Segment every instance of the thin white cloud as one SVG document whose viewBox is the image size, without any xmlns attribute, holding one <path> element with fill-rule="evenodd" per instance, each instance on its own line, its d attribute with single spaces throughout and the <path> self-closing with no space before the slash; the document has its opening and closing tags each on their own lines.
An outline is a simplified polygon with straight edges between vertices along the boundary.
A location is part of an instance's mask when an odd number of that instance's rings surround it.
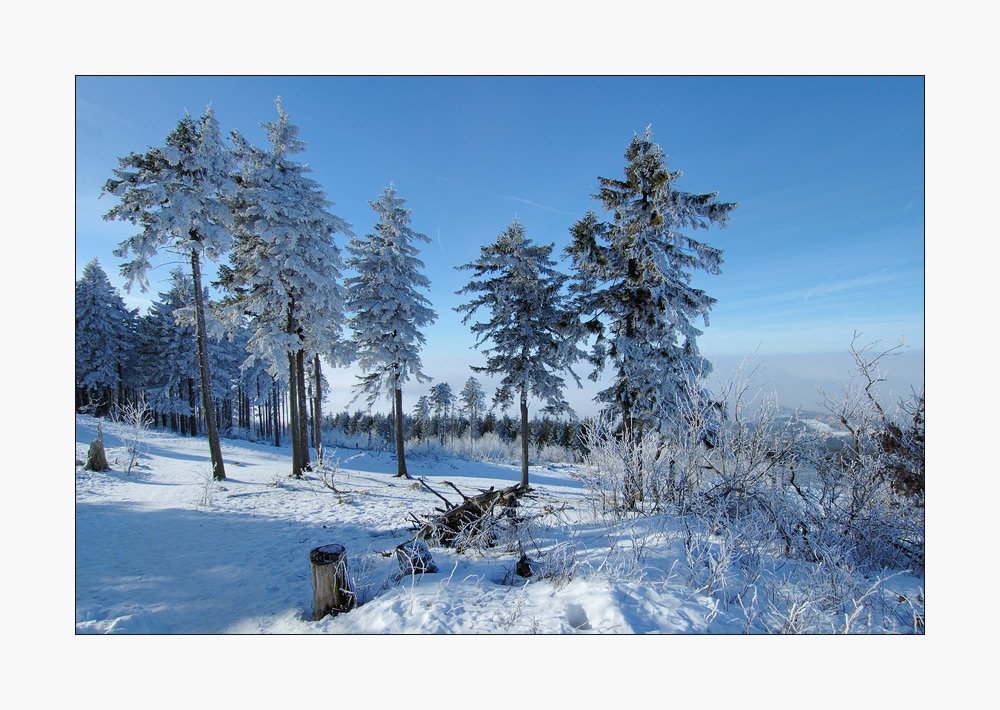
<svg viewBox="0 0 1000 710">
<path fill-rule="evenodd" d="M 453 267 L 452 262 L 448 259 L 441 240 L 440 227 L 437 230 L 437 239 L 442 256 L 449 267 Z"/>
<path fill-rule="evenodd" d="M 77 120 L 81 121 L 96 128 L 102 128 L 106 127 L 106 121 L 100 119 L 109 119 L 123 126 L 125 126 L 135 131 L 140 131 L 139 127 L 131 121 L 122 117 L 115 113 L 82 99 L 77 99 Z"/>
<path fill-rule="evenodd" d="M 519 202 L 542 209 L 565 215 L 572 216 L 572 214 L 549 206 L 544 205 L 525 199 L 513 196 L 499 195 L 492 193 L 487 193 L 499 198 L 511 200 Z"/>
<path fill-rule="evenodd" d="M 465 181 L 461 181 L 435 174 L 430 174 L 430 176 L 436 179 L 470 188 L 487 195 L 500 199 L 510 200 L 522 203 L 527 205 L 565 215 L 572 216 L 574 214 L 549 206 L 545 205 L 523 198 L 515 196 L 498 194 L 475 185 L 472 185 Z"/>
<path fill-rule="evenodd" d="M 899 274 L 889 273 L 889 267 L 883 268 L 860 277 L 849 279 L 835 283 L 831 283 L 836 274 L 822 283 L 808 290 L 804 296 L 804 300 L 808 301 L 813 295 L 827 296 L 848 291 L 852 291 L 899 279 Z"/>
</svg>

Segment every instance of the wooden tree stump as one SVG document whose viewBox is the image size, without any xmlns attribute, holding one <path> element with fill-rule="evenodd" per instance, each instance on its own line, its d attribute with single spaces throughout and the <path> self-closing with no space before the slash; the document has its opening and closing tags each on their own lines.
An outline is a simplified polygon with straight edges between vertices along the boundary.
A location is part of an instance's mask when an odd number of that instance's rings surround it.
<svg viewBox="0 0 1000 710">
<path fill-rule="evenodd" d="M 107 460 L 105 451 L 101 439 L 96 439 L 90 443 L 85 469 L 96 471 L 109 471 L 110 467 Z"/>
<path fill-rule="evenodd" d="M 339 544 L 331 544 L 313 549 L 310 553 L 313 587 L 313 619 L 317 622 L 329 614 L 334 615 L 347 611 L 354 607 L 356 602 L 346 564 L 346 552 L 344 546 Z"/>
</svg>

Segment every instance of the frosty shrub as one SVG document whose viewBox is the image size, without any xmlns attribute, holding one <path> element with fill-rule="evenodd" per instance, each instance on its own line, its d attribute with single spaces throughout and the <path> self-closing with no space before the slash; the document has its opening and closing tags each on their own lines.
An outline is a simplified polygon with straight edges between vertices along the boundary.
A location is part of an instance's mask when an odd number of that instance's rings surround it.
<svg viewBox="0 0 1000 710">
<path fill-rule="evenodd" d="M 522 573 L 526 571 L 525 567 L 530 570 L 530 581 L 548 580 L 554 589 L 558 589 L 573 579 L 577 573 L 580 565 L 577 555 L 578 551 L 578 544 L 571 542 L 563 542 L 543 551 L 538 551 L 530 558 L 524 556 L 522 547 L 522 562 L 518 563 Z M 513 569 L 508 571 L 503 581 L 504 584 L 513 584 L 520 579 L 524 579 L 524 575 Z"/>
<path fill-rule="evenodd" d="M 207 473 L 203 472 L 202 479 L 203 484 L 196 504 L 199 507 L 212 507 L 214 504 L 215 478 L 210 467 Z"/>
<path fill-rule="evenodd" d="M 327 459 L 317 465 L 315 469 L 322 485 L 327 488 L 338 494 L 343 493 L 336 486 L 336 479 L 340 472 L 341 460 L 339 457 L 332 460 Z M 342 462 L 347 463 L 354 459 L 365 456 L 364 452 L 350 456 Z"/>
<path fill-rule="evenodd" d="M 511 550 L 517 546 L 520 521 L 517 516 L 516 509 L 498 505 L 487 514 L 476 518 L 465 525 L 454 535 L 451 544 L 459 553 L 472 552 L 484 557 L 494 554 L 496 548 Z"/>
<path fill-rule="evenodd" d="M 858 348 L 856 335 L 851 347 L 857 369 L 838 395 L 824 394 L 825 405 L 851 433 L 848 445 L 835 452 L 813 451 L 813 463 L 818 480 L 814 486 L 801 486 L 791 483 L 803 506 L 804 525 L 815 529 L 826 537 L 850 540 L 856 563 L 873 568 L 924 568 L 924 400 L 922 392 L 889 406 L 890 395 L 880 391 L 886 375 L 879 369 L 879 362 L 899 349 L 901 345 L 879 352 L 877 342 Z"/>
<path fill-rule="evenodd" d="M 365 554 L 358 556 L 353 566 L 352 582 L 354 587 L 357 606 L 361 606 L 370 601 L 388 587 L 388 577 L 380 583 L 376 580 L 376 573 L 381 556 L 378 552 L 373 553 L 370 546 Z"/>
<path fill-rule="evenodd" d="M 456 457 L 472 461 L 516 465 L 521 463 L 522 450 L 519 437 L 509 442 L 505 442 L 493 431 L 474 438 L 459 438 L 447 439 L 443 444 L 437 440 L 427 439 L 423 440 L 411 439 L 407 441 L 407 450 L 410 456 L 427 456 Z M 561 463 L 578 459 L 580 454 L 572 449 L 555 445 L 547 445 L 536 451 L 529 461 L 534 465 Z"/>
<path fill-rule="evenodd" d="M 922 631 L 922 606 L 908 599 L 894 604 L 869 578 L 887 579 L 888 570 L 923 570 L 923 397 L 920 393 L 890 409 L 877 389 L 884 379 L 874 367 L 881 355 L 853 348 L 859 369 L 840 397 L 827 397 L 827 407 L 850 432 L 841 448 L 810 432 L 796 418 L 780 418 L 776 401 L 755 385 L 763 370 L 749 360 L 711 395 L 697 385 L 701 378 L 695 372 L 688 381 L 689 392 L 659 433 L 645 433 L 639 441 L 626 436 L 606 417 L 585 426 L 586 467 L 582 473 L 594 515 L 607 527 L 610 551 L 602 572 L 615 574 L 642 569 L 641 554 L 655 539 L 638 522 L 661 516 L 669 520 L 664 529 L 679 530 L 680 574 L 694 593 L 715 597 L 723 606 L 744 610 L 747 629 L 784 632 Z M 624 502 L 629 480 L 642 481 L 641 502 L 631 508 Z"/>
<path fill-rule="evenodd" d="M 343 449 L 365 450 L 387 452 L 393 450 L 389 442 L 380 436 L 373 436 L 368 433 L 359 433 L 349 434 L 339 427 L 324 426 L 322 430 L 323 449 L 328 452 L 338 448 Z"/>
<path fill-rule="evenodd" d="M 877 386 L 885 378 L 873 367 L 882 356 L 852 347 L 859 371 L 838 400 L 827 397 L 827 406 L 852 434 L 848 445 L 832 452 L 820 437 L 805 434 L 794 417 L 779 423 L 776 398 L 763 395 L 756 383 L 762 371 L 748 360 L 710 399 L 691 380 L 690 395 L 683 402 L 666 434 L 665 448 L 674 472 L 668 478 L 668 499 L 681 513 L 703 516 L 737 528 L 736 539 L 761 550 L 744 532 L 754 528 L 775 542 L 777 555 L 814 562 L 832 557 L 849 560 L 850 566 L 868 570 L 919 568 L 923 566 L 922 425 L 922 396 L 891 414 L 880 402 Z"/>
<path fill-rule="evenodd" d="M 833 633 L 846 634 L 869 633 L 922 633 L 923 629 L 914 621 L 913 604 L 907 604 L 908 599 L 886 593 L 885 583 L 900 573 L 887 573 L 865 576 L 852 566 L 848 558 L 832 554 L 817 564 L 792 568 L 784 578 L 772 578 L 763 593 L 765 601 L 759 617 L 763 630 L 773 633 Z"/>
<path fill-rule="evenodd" d="M 225 432 L 226 438 L 234 439 L 257 443 L 272 443 L 270 438 L 265 434 L 261 434 L 252 428 L 236 426 L 230 426 Z"/>
<path fill-rule="evenodd" d="M 629 507 L 625 497 L 626 481 L 636 479 L 636 472 L 642 471 L 641 480 L 647 494 L 642 498 L 653 503 L 654 509 L 663 501 L 674 487 L 672 462 L 662 438 L 656 432 L 646 431 L 638 440 L 630 434 L 620 435 L 609 415 L 605 413 L 597 418 L 586 423 L 583 428 L 584 466 L 581 475 L 588 490 L 591 503 L 595 515 L 609 514 L 619 516 L 624 515 Z"/>
<path fill-rule="evenodd" d="M 688 572 L 688 582 L 696 594 L 710 594 L 714 591 L 725 593 L 729 580 L 729 572 L 738 554 L 738 527 L 727 522 L 719 510 L 714 518 L 694 516 L 684 518 L 685 535 L 683 548 L 685 562 Z"/>
<path fill-rule="evenodd" d="M 519 464 L 521 454 L 519 442 L 505 442 L 496 434 L 491 432 L 474 439 L 458 438 L 447 440 L 442 446 L 438 441 L 436 448 L 443 456 L 455 456 L 469 460 L 496 463 Z"/>
<path fill-rule="evenodd" d="M 123 428 L 122 438 L 125 445 L 125 475 L 130 474 L 141 454 L 141 450 L 145 442 L 152 418 L 152 412 L 150 407 L 147 403 L 144 395 L 140 394 L 136 400 L 125 402 L 115 411 L 114 420 Z"/>
</svg>

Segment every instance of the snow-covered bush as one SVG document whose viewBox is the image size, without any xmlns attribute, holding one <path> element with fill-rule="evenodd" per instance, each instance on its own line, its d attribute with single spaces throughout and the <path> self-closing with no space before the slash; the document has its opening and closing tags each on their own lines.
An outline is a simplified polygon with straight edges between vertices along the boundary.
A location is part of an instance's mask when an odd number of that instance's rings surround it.
<svg viewBox="0 0 1000 710">
<path fill-rule="evenodd" d="M 891 395 L 881 392 L 881 384 L 887 380 L 878 363 L 903 345 L 878 352 L 878 341 L 857 348 L 857 333 L 851 347 L 856 369 L 850 381 L 837 396 L 824 393 L 826 407 L 850 432 L 850 444 L 839 451 L 818 456 L 815 464 L 822 485 L 809 492 L 795 491 L 809 503 L 814 517 L 835 521 L 841 535 L 854 541 L 858 562 L 873 567 L 922 568 L 924 563 L 924 397 L 922 392 L 890 405 Z"/>
<path fill-rule="evenodd" d="M 547 580 L 555 591 L 572 580 L 577 573 L 580 566 L 578 555 L 578 545 L 573 542 L 562 542 L 542 551 L 535 552 L 531 557 L 526 555 L 522 546 L 520 559 L 515 567 L 508 570 L 501 583 L 508 585 L 513 585 L 525 579 L 525 573 L 531 581 Z"/>
<path fill-rule="evenodd" d="M 141 450 L 145 443 L 152 417 L 152 412 L 143 395 L 141 394 L 136 400 L 126 402 L 117 408 L 112 418 L 121 428 L 121 437 L 125 447 L 125 464 L 124 471 L 126 475 L 130 474 L 141 455 Z"/>
<path fill-rule="evenodd" d="M 336 486 L 336 480 L 340 471 L 342 460 L 338 457 L 331 460 L 329 458 L 317 464 L 314 470 L 319 478 L 322 485 L 336 493 L 341 493 Z M 354 459 L 364 456 L 364 452 L 349 457 L 342 462 L 346 463 Z"/>
<path fill-rule="evenodd" d="M 754 383 L 762 372 L 749 362 L 711 395 L 696 386 L 661 433 L 645 432 L 639 440 L 626 436 L 606 417 L 585 426 L 583 437 L 587 453 L 581 475 L 588 490 L 593 515 L 609 529 L 609 561 L 601 572 L 643 569 L 641 563 L 622 566 L 631 545 L 634 558 L 651 545 L 670 545 L 672 537 L 638 525 L 640 519 L 665 518 L 678 536 L 679 574 L 694 593 L 714 597 L 731 612 L 733 605 L 746 616 L 747 629 L 782 632 L 922 631 L 922 602 L 892 602 L 870 578 L 885 579 L 890 570 L 923 570 L 923 404 L 921 394 L 891 411 L 878 399 L 877 384 L 882 381 L 865 358 L 859 358 L 859 375 L 829 407 L 851 433 L 847 446 L 832 448 L 826 438 L 806 431 L 795 419 L 780 420 L 774 397 L 764 397 Z M 640 503 L 628 506 L 629 480 L 640 485 Z"/>
<path fill-rule="evenodd" d="M 455 457 L 473 461 L 513 465 L 519 465 L 521 461 L 521 446 L 519 437 L 509 442 L 505 441 L 494 432 L 489 432 L 475 438 L 459 437 L 445 440 L 443 444 L 438 439 L 409 439 L 406 445 L 407 455 L 417 457 L 424 456 Z M 551 444 L 534 451 L 529 460 L 532 465 L 560 463 L 577 460 L 580 453 L 568 448 Z"/>
<path fill-rule="evenodd" d="M 591 503 L 596 514 L 623 515 L 628 506 L 625 496 L 627 481 L 641 480 L 643 499 L 652 502 L 655 509 L 675 487 L 673 461 L 662 438 L 656 432 L 646 431 L 637 441 L 634 437 L 619 435 L 611 418 L 606 413 L 584 424 L 582 438 L 585 451 L 582 477 L 591 494 Z"/>
</svg>

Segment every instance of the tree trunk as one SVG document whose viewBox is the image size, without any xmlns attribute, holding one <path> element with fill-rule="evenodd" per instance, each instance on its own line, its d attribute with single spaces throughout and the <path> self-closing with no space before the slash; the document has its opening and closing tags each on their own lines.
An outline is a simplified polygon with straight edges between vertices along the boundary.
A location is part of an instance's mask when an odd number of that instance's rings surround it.
<svg viewBox="0 0 1000 710">
<path fill-rule="evenodd" d="M 306 393 L 308 400 L 308 413 L 310 425 L 309 428 L 309 443 L 311 448 L 315 448 L 315 425 L 316 421 L 315 410 L 315 395 L 313 387 L 313 380 L 308 380 L 306 386 Z"/>
<path fill-rule="evenodd" d="M 322 402 L 321 379 L 321 368 L 319 354 L 314 354 L 314 393 L 315 397 L 314 404 L 314 416 L 313 420 L 314 432 L 313 436 L 317 463 L 322 464 L 323 456 L 321 434 L 322 417 L 321 410 Z"/>
<path fill-rule="evenodd" d="M 308 407 L 306 393 L 305 380 L 304 353 L 301 349 L 296 352 L 296 385 L 298 392 L 297 400 L 299 411 L 299 438 L 302 469 L 306 471 L 311 470 L 309 452 Z"/>
<path fill-rule="evenodd" d="M 276 380 L 273 380 L 272 385 L 272 401 L 273 399 L 272 409 L 273 415 L 272 419 L 273 425 L 274 442 L 275 447 L 280 447 L 280 425 L 278 411 L 279 402 L 278 401 L 278 384 Z"/>
<path fill-rule="evenodd" d="M 299 423 L 297 400 L 297 377 L 295 356 L 288 352 L 289 372 L 289 406 L 292 453 L 292 477 L 301 478 L 303 468 L 300 449 L 301 445 L 301 440 L 299 436 Z"/>
<path fill-rule="evenodd" d="M 244 400 L 242 388 L 242 384 L 237 383 L 236 400 L 236 427 L 241 429 L 245 428 L 244 411 Z"/>
<path fill-rule="evenodd" d="M 221 480 L 226 478 L 219 434 L 216 426 L 214 401 L 212 395 L 210 369 L 207 350 L 206 312 L 203 296 L 199 254 L 193 248 L 191 258 L 194 293 L 198 355 L 202 389 L 202 407 L 205 414 L 207 437 L 208 435 L 213 476 L 214 480 Z"/>
<path fill-rule="evenodd" d="M 188 423 L 190 434 L 193 437 L 197 436 L 197 404 L 193 378 L 187 378 L 188 402 L 190 409 L 190 413 Z"/>
<path fill-rule="evenodd" d="M 346 551 L 343 545 L 331 544 L 313 549 L 310 553 L 313 586 L 314 620 L 319 621 L 329 614 L 336 615 L 354 608 L 356 601 L 346 565 Z"/>
<path fill-rule="evenodd" d="M 110 470 L 102 440 L 99 438 L 91 442 L 84 469 L 102 472 Z"/>
<path fill-rule="evenodd" d="M 397 472 L 396 477 L 411 478 L 408 474 L 406 469 L 404 447 L 404 438 L 402 414 L 402 393 L 399 384 L 399 372 L 397 368 L 396 383 L 394 393 L 395 445 L 396 443 L 397 467 Z"/>
<path fill-rule="evenodd" d="M 520 403 L 521 425 L 521 451 L 522 455 L 521 478 L 520 486 L 527 489 L 529 480 L 528 467 L 529 456 L 528 449 L 528 419 L 527 392 L 522 390 Z"/>
<path fill-rule="evenodd" d="M 117 406 L 119 410 L 124 406 L 125 402 L 123 369 L 120 361 L 117 365 L 117 376 L 118 380 L 117 385 Z"/>
<path fill-rule="evenodd" d="M 623 492 L 625 509 L 631 510 L 635 508 L 639 502 L 643 501 L 643 473 L 641 461 L 637 456 L 628 456 L 625 467 L 625 476 Z M 625 413 L 622 426 L 622 435 L 626 453 L 635 451 L 642 433 L 641 424 L 637 427 L 632 417 L 631 410 L 627 409 Z"/>
</svg>

